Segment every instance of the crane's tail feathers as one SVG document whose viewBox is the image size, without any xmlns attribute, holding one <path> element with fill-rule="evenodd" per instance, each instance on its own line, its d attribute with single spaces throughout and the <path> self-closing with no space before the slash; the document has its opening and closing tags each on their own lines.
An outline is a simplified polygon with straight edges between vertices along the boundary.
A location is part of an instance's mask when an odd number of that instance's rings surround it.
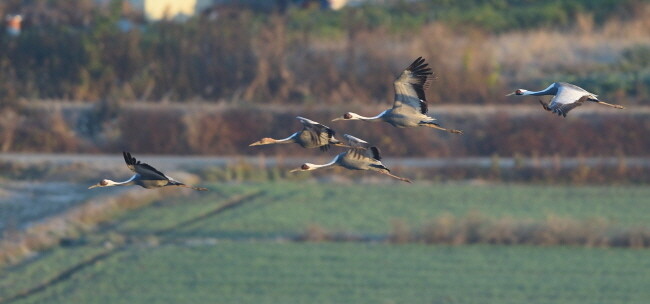
<svg viewBox="0 0 650 304">
<path fill-rule="evenodd" d="M 597 103 L 608 106 L 613 107 L 619 109 L 625 109 L 625 107 L 620 105 L 607 103 L 602 101 L 596 101 Z"/>
<path fill-rule="evenodd" d="M 453 129 L 449 129 L 442 127 L 438 124 L 433 122 L 426 122 L 422 125 L 429 127 L 445 131 L 456 134 L 462 134 L 464 133 L 460 130 Z"/>
<path fill-rule="evenodd" d="M 409 183 L 411 183 L 413 182 L 409 179 L 397 176 L 389 172 L 385 171 L 377 171 L 379 172 L 386 175 L 399 180 L 402 181 Z"/>
</svg>

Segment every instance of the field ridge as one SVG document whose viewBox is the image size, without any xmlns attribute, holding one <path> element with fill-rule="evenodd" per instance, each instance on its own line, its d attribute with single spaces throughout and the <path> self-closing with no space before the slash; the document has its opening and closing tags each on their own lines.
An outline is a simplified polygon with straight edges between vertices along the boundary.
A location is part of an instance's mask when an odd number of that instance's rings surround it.
<svg viewBox="0 0 650 304">
<path fill-rule="evenodd" d="M 62 282 L 70 278 L 76 273 L 96 263 L 109 258 L 121 251 L 134 244 L 134 238 L 129 238 L 127 234 L 127 242 L 116 244 L 111 243 L 110 248 L 83 260 L 59 272 L 46 281 L 21 291 L 11 296 L 4 298 L 0 298 L 0 304 L 10 303 L 30 296 L 43 291 L 52 286 Z M 201 214 L 171 226 L 154 232 L 153 234 L 159 237 L 178 229 L 201 221 L 237 207 L 255 198 L 264 194 L 264 190 L 256 190 L 246 193 L 237 195 L 226 199 L 226 201 L 210 211 Z"/>
<path fill-rule="evenodd" d="M 63 282 L 78 272 L 94 264 L 110 257 L 125 248 L 125 246 L 116 246 L 94 255 L 60 272 L 49 279 L 37 285 L 19 292 L 11 296 L 4 298 L 0 298 L 0 303 L 3 304 L 14 302 L 21 299 L 26 298 L 34 294 L 41 292 L 54 285 Z"/>
</svg>

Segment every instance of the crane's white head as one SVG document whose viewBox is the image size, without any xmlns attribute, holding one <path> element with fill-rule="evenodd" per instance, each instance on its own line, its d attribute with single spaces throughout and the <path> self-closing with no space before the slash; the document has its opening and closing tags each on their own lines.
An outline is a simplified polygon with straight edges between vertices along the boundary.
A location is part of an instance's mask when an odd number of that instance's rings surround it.
<svg viewBox="0 0 650 304">
<path fill-rule="evenodd" d="M 517 90 L 511 93 L 506 95 L 506 96 L 517 95 L 527 95 L 528 91 L 529 93 L 530 91 L 523 89 L 517 89 Z"/>
<path fill-rule="evenodd" d="M 98 183 L 89 187 L 88 189 L 90 189 L 98 187 L 104 187 L 113 186 L 117 184 L 117 183 L 111 180 L 105 179 L 103 179 Z"/>
<path fill-rule="evenodd" d="M 360 120 L 364 118 L 364 117 L 352 112 L 348 112 L 346 113 L 340 117 L 338 117 L 332 120 L 332 121 L 343 120 Z"/>
<path fill-rule="evenodd" d="M 305 163 L 298 168 L 290 170 L 290 172 L 308 171 L 314 170 L 318 168 L 319 166 L 309 163 Z"/>
</svg>

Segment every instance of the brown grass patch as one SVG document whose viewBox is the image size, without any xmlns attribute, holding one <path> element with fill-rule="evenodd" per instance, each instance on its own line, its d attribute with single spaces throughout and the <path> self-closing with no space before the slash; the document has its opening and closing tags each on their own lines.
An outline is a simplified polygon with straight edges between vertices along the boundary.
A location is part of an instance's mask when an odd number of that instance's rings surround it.
<svg viewBox="0 0 650 304">
<path fill-rule="evenodd" d="M 391 220 L 391 232 L 384 236 L 368 236 L 345 233 L 333 233 L 329 232 L 317 224 L 311 224 L 297 240 L 301 241 L 320 242 L 324 241 L 345 242 L 385 241 L 394 244 L 420 243 L 429 244 L 461 245 L 482 244 L 507 245 L 562 246 L 600 247 L 617 247 L 641 249 L 650 247 L 650 227 L 617 227 L 603 219 L 599 218 L 580 220 L 559 217 L 552 215 L 541 221 L 528 219 L 520 220 L 508 217 L 500 218 L 489 218 L 477 212 L 472 212 L 462 217 L 458 217 L 448 214 L 438 217 L 419 227 L 411 227 L 403 220 Z"/>
</svg>

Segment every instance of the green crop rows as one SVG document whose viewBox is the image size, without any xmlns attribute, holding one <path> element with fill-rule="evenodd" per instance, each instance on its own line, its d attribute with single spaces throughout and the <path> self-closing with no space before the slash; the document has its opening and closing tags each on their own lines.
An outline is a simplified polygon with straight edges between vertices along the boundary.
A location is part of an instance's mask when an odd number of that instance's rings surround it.
<svg viewBox="0 0 650 304">
<path fill-rule="evenodd" d="M 54 277 L 77 262 L 114 246 L 123 246 L 106 258 L 82 268 L 63 280 L 12 303 L 644 303 L 650 296 L 650 250 L 563 247 L 466 245 L 462 246 L 423 245 L 394 245 L 383 243 L 296 243 L 274 237 L 299 234 L 309 225 L 316 224 L 333 231 L 378 234 L 390 232 L 392 219 L 400 219 L 410 224 L 424 223 L 445 213 L 462 216 L 472 211 L 493 218 L 543 219 L 551 215 L 575 219 L 601 218 L 619 225 L 645 225 L 650 218 L 650 189 L 642 187 L 556 187 L 509 185 L 361 185 L 268 183 L 244 185 L 213 185 L 210 193 L 189 199 L 163 201 L 125 215 L 100 228 L 78 245 L 51 250 L 21 264 L 0 270 L 0 298 L 5 298 Z M 246 200 L 242 205 L 185 225 L 178 225 L 215 209 L 234 197 L 261 190 L 261 195 Z M 171 226 L 178 228 L 160 234 Z"/>
</svg>

